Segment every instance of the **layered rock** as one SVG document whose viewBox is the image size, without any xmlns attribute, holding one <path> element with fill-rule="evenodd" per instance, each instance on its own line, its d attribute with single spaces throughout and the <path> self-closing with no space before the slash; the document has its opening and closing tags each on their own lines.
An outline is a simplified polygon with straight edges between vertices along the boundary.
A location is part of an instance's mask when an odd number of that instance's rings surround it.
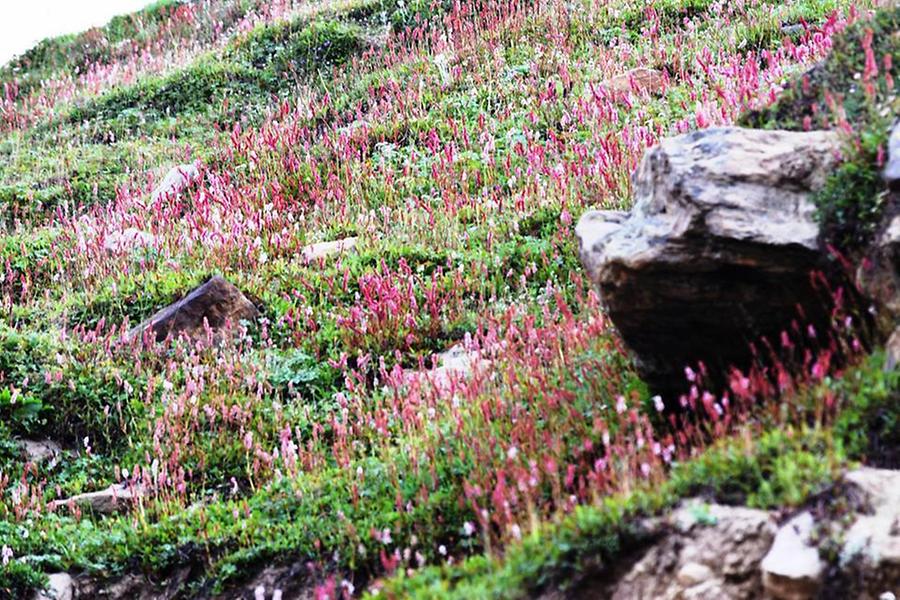
<svg viewBox="0 0 900 600">
<path fill-rule="evenodd" d="M 750 358 L 749 344 L 762 336 L 777 336 L 797 315 L 798 304 L 821 295 L 811 284 L 810 273 L 827 265 L 819 244 L 819 231 L 811 194 L 821 186 L 838 159 L 839 139 L 833 132 L 803 133 L 722 128 L 691 133 L 666 140 L 646 154 L 634 177 L 635 205 L 630 214 L 602 211 L 584 214 L 576 229 L 582 260 L 612 319 L 635 354 L 643 377 L 658 391 L 675 394 L 683 389 L 685 367 L 703 361 L 713 372 L 723 373 L 730 365 L 743 366 Z M 823 301 L 804 305 L 810 321 L 827 318 Z"/>
<path fill-rule="evenodd" d="M 133 340 L 151 334 L 158 343 L 170 336 L 175 337 L 185 335 L 192 339 L 204 339 L 209 328 L 215 339 L 220 339 L 226 328 L 237 326 L 241 320 L 254 320 L 258 315 L 258 311 L 254 304 L 235 286 L 220 276 L 215 276 L 193 290 L 181 300 L 161 310 L 128 332 L 128 337 Z"/>
</svg>

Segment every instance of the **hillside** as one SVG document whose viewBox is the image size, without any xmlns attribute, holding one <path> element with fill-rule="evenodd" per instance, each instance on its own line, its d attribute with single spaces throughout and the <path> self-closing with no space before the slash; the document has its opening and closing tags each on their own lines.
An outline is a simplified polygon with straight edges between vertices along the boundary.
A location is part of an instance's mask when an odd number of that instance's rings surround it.
<svg viewBox="0 0 900 600">
<path fill-rule="evenodd" d="M 22 599 L 65 584 L 75 598 L 619 597 L 605 587 L 650 539 L 642 523 L 676 509 L 685 498 L 792 515 L 816 503 L 837 514 L 855 502 L 846 474 L 859 466 L 900 469 L 897 350 L 884 342 L 897 325 L 897 255 L 878 249 L 900 207 L 889 170 L 900 150 L 889 137 L 896 118 L 900 11 L 893 2 L 845 0 L 608 0 L 603 2 L 367 0 L 162 0 L 86 33 L 46 40 L 0 69 L 0 596 Z M 599 209 L 617 224 L 648 192 L 643 182 L 671 138 L 737 124 L 755 130 L 833 135 L 839 148 L 810 195 L 823 265 L 837 273 L 826 305 L 787 316 L 780 340 L 763 344 L 754 329 L 738 340 L 722 322 L 721 376 L 706 372 L 703 314 L 663 308 L 663 323 L 648 321 L 634 295 L 616 305 L 575 226 Z M 830 569 L 823 597 L 845 585 L 837 537 L 819 548 Z M 799 160 L 765 168 L 776 185 L 798 194 Z M 691 291 L 678 278 L 651 275 L 652 297 Z M 676 191 L 700 187 L 700 170 L 690 165 Z M 666 347 L 693 336 L 699 340 L 684 360 Z M 754 300 L 760 312 L 778 312 L 771 293 Z M 664 352 L 657 369 L 647 357 L 655 345 Z M 900 595 L 900 579 L 877 584 Z M 887 264 L 886 280 L 867 275 Z"/>
</svg>

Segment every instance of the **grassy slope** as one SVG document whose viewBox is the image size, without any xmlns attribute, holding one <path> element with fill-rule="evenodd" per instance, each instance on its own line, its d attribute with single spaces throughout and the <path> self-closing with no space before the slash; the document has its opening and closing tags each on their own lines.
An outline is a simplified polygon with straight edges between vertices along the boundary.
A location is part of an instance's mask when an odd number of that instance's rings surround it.
<svg viewBox="0 0 900 600">
<path fill-rule="evenodd" d="M 175 563 L 192 563 L 201 574 L 192 591 L 199 593 L 240 579 L 261 564 L 310 558 L 361 583 L 385 572 L 382 554 L 414 545 L 428 563 L 441 560 L 439 545 L 456 555 L 479 554 L 485 538 L 458 533 L 474 512 L 459 500 L 467 483 L 490 479 L 514 436 L 522 436 L 514 420 L 490 419 L 431 391 L 438 428 L 422 427 L 413 415 L 425 407 L 403 408 L 376 384 L 378 360 L 410 366 L 465 335 L 516 323 L 563 355 L 520 370 L 499 368 L 497 381 L 464 387 L 473 408 L 491 396 L 561 445 L 554 457 L 565 462 L 582 439 L 600 439 L 589 419 L 609 415 L 619 393 L 647 402 L 612 333 L 602 329 L 567 346 L 553 336 L 574 326 L 564 314 L 548 312 L 554 296 L 570 305 L 580 323 L 587 318 L 573 242 L 565 224 L 588 204 L 627 205 L 627 174 L 642 146 L 609 145 L 624 130 L 666 133 L 680 122 L 693 125 L 695 105 L 715 102 L 694 92 L 725 85 L 698 66 L 708 53 L 741 46 L 743 55 L 781 43 L 781 22 L 820 21 L 841 2 L 764 3 L 727 19 L 710 13 L 711 2 L 657 2 L 658 38 L 649 45 L 637 30 L 650 19 L 639 2 L 620 2 L 561 15 L 544 6 L 509 12 L 486 3 L 482 31 L 466 31 L 467 14 L 432 13 L 426 3 L 397 6 L 386 2 L 325 5 L 200 49 L 182 66 L 67 103 L 0 140 L 0 207 L 8 229 L 0 239 L 4 324 L 0 324 L 4 472 L 37 498 L 30 507 L 5 489 L 0 539 L 19 559 L 4 567 L 1 586 L 14 595 L 54 569 L 85 570 L 103 577 L 134 568 L 163 572 Z M 261 301 L 271 324 L 239 349 L 169 354 L 110 351 L 103 325 L 138 320 L 184 293 L 210 271 L 222 271 Z M 463 580 L 461 591 L 499 584 L 511 596 L 536 585 L 562 561 L 574 564 L 619 530 L 616 510 L 631 512 L 669 502 L 709 473 L 686 472 L 641 500 L 612 500 L 607 508 L 584 502 L 574 518 L 596 524 L 573 535 L 567 521 L 534 529 L 532 543 L 574 535 L 574 555 L 558 543 L 549 555 L 519 559 L 514 543 L 505 563 L 474 557 L 459 570 L 427 571 L 418 579 L 389 582 L 398 592 Z M 125 190 L 114 205 L 116 186 L 146 187 L 148 170 L 196 156 L 234 180 L 204 189 L 244 220 L 227 223 L 233 233 L 243 221 L 258 223 L 222 249 L 204 249 L 173 206 L 142 216 L 139 195 Z M 152 470 L 155 463 L 176 480 L 134 516 L 102 517 L 46 511 L 44 501 L 115 482 L 119 468 Z M 665 64 L 674 84 L 662 99 L 644 98 L 633 107 L 595 102 L 601 116 L 575 100 L 622 64 Z M 153 249 L 113 256 L 79 244 L 76 219 L 51 211 L 61 205 L 104 226 L 123 215 L 167 240 Z M 24 82 L 53 76 L 95 58 L 90 46 L 59 40 L 47 44 Z M 64 441 L 68 452 L 59 467 L 25 472 L 12 439 L 45 434 Z M 318 268 L 299 265 L 293 255 L 304 242 L 360 234 L 361 252 Z M 807 488 L 761 491 L 758 473 L 788 468 L 764 452 L 750 462 L 747 488 L 765 503 L 798 498 L 834 473 L 817 472 Z M 282 442 L 285 425 L 304 453 L 300 470 L 261 457 Z M 451 49 L 430 53 L 414 37 L 445 28 L 459 38 Z M 840 448 L 847 436 L 818 431 L 809 440 L 830 439 L 834 466 L 865 452 Z M 184 401 L 244 415 L 232 421 L 168 409 Z M 208 229 L 226 228 L 196 189 L 190 201 Z M 540 518 L 552 517 L 561 502 L 549 481 L 538 495 Z M 386 26 L 414 51 L 377 50 Z M 582 158 L 602 148 L 612 166 L 600 177 Z M 722 472 L 723 488 L 735 465 L 712 454 L 708 469 Z M 848 398 L 867 397 L 881 386 L 872 367 L 860 371 L 872 385 Z M 403 320 L 379 312 L 378 302 L 394 302 L 398 293 Z M 111 43 L 132 35 L 120 21 L 103 32 Z M 585 169 L 567 179 L 553 179 L 553 163 Z M 360 309 L 370 324 L 363 334 L 349 324 Z M 553 419 L 556 393 L 574 412 Z M 522 440 L 521 461 L 542 457 L 539 442 L 527 451 Z M 478 440 L 493 440 L 491 449 L 471 449 Z M 423 466 L 417 452 L 435 448 Z M 381 542 L 386 527 L 397 543 Z"/>
</svg>

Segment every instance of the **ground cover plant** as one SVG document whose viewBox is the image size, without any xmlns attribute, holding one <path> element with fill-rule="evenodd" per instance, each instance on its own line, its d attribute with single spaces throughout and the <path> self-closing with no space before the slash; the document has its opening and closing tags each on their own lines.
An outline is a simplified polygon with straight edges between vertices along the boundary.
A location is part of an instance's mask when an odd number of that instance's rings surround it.
<svg viewBox="0 0 900 600">
<path fill-rule="evenodd" d="M 680 0 L 405 2 L 362 0 L 317 3 L 210 0 L 160 3 L 82 35 L 45 41 L 0 71 L 0 416 L 0 593 L 19 598 L 60 569 L 108 580 L 135 571 L 163 578 L 185 564 L 192 570 L 185 597 L 217 594 L 271 564 L 306 563 L 309 585 L 323 595 L 517 596 L 570 577 L 591 552 L 609 559 L 627 539 L 628 516 L 655 511 L 690 493 L 758 505 L 799 504 L 852 461 L 865 459 L 896 439 L 896 379 L 880 372 L 879 356 L 867 359 L 846 314 L 835 315 L 836 332 L 811 342 L 808 360 L 785 362 L 781 389 L 756 373 L 738 375 L 729 396 L 695 387 L 688 418 L 670 421 L 666 409 L 681 400 L 650 395 L 579 266 L 572 225 L 586 208 L 628 208 L 632 171 L 645 150 L 664 136 L 749 118 L 761 126 L 841 126 L 855 150 L 818 199 L 837 245 L 852 247 L 872 233 L 880 196 L 872 160 L 884 143 L 884 108 L 895 109 L 896 10 L 846 0 L 715 2 Z M 126 330 L 213 275 L 222 274 L 254 300 L 263 315 L 224 345 L 184 340 L 150 346 L 122 343 Z M 116 483 L 143 490 L 139 501 L 103 516 L 59 500 Z M 813 116 L 788 114 L 778 99 L 798 94 L 790 82 L 831 54 L 844 63 L 826 62 L 808 101 Z M 665 88 L 612 95 L 601 83 L 636 66 L 662 71 Z M 201 174 L 181 195 L 149 194 L 169 166 L 196 161 Z M 437 375 L 434 355 L 459 343 L 479 357 L 471 374 Z M 50 437 L 65 447 L 59 463 L 25 464 L 15 442 Z M 308 244 L 358 237 L 355 251 L 307 262 L 301 255 Z M 840 103 L 828 100 L 845 70 L 860 70 L 863 86 Z M 862 198 L 851 203 L 835 192 L 850 178 Z M 876 440 L 859 437 L 859 422 L 870 423 Z M 796 464 L 817 465 L 798 478 Z"/>
</svg>

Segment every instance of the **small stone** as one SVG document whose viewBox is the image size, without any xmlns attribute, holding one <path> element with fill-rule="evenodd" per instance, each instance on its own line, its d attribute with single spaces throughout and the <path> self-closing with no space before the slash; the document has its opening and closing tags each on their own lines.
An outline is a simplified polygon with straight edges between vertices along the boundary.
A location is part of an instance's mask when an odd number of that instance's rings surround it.
<svg viewBox="0 0 900 600">
<path fill-rule="evenodd" d="M 121 231 L 112 232 L 105 237 L 103 241 L 103 246 L 107 251 L 114 252 L 123 252 L 145 247 L 151 246 L 156 242 L 156 238 L 151 234 L 140 230 L 136 228 L 128 228 Z"/>
<path fill-rule="evenodd" d="M 331 256 L 337 254 L 345 253 L 352 249 L 358 244 L 358 237 L 349 237 L 340 240 L 310 244 L 302 249 L 301 254 L 304 263 L 311 263 Z"/>
<path fill-rule="evenodd" d="M 59 500 L 51 503 L 50 507 L 54 509 L 65 506 L 77 506 L 88 507 L 94 512 L 100 514 L 111 514 L 128 509 L 143 496 L 143 488 L 122 484 L 117 484 L 100 491 L 80 494 L 64 500 Z"/>
<path fill-rule="evenodd" d="M 791 520 L 778 531 L 773 544 L 767 555 L 763 559 L 761 565 L 764 587 L 771 597 L 777 600 L 805 600 L 817 597 L 822 584 L 826 566 L 819 555 L 818 549 L 810 544 L 810 537 L 815 523 L 811 512 L 804 512 Z"/>
<path fill-rule="evenodd" d="M 686 588 L 692 587 L 705 582 L 711 579 L 715 576 L 714 572 L 707 566 L 696 562 L 690 562 L 685 564 L 681 567 L 676 575 L 677 582 Z"/>
<path fill-rule="evenodd" d="M 659 96 L 665 92 L 667 87 L 667 77 L 662 71 L 644 67 L 639 67 L 601 82 L 598 87 L 608 90 L 616 99 L 621 99 L 635 93 Z M 587 93 L 592 94 L 590 88 Z"/>
</svg>

